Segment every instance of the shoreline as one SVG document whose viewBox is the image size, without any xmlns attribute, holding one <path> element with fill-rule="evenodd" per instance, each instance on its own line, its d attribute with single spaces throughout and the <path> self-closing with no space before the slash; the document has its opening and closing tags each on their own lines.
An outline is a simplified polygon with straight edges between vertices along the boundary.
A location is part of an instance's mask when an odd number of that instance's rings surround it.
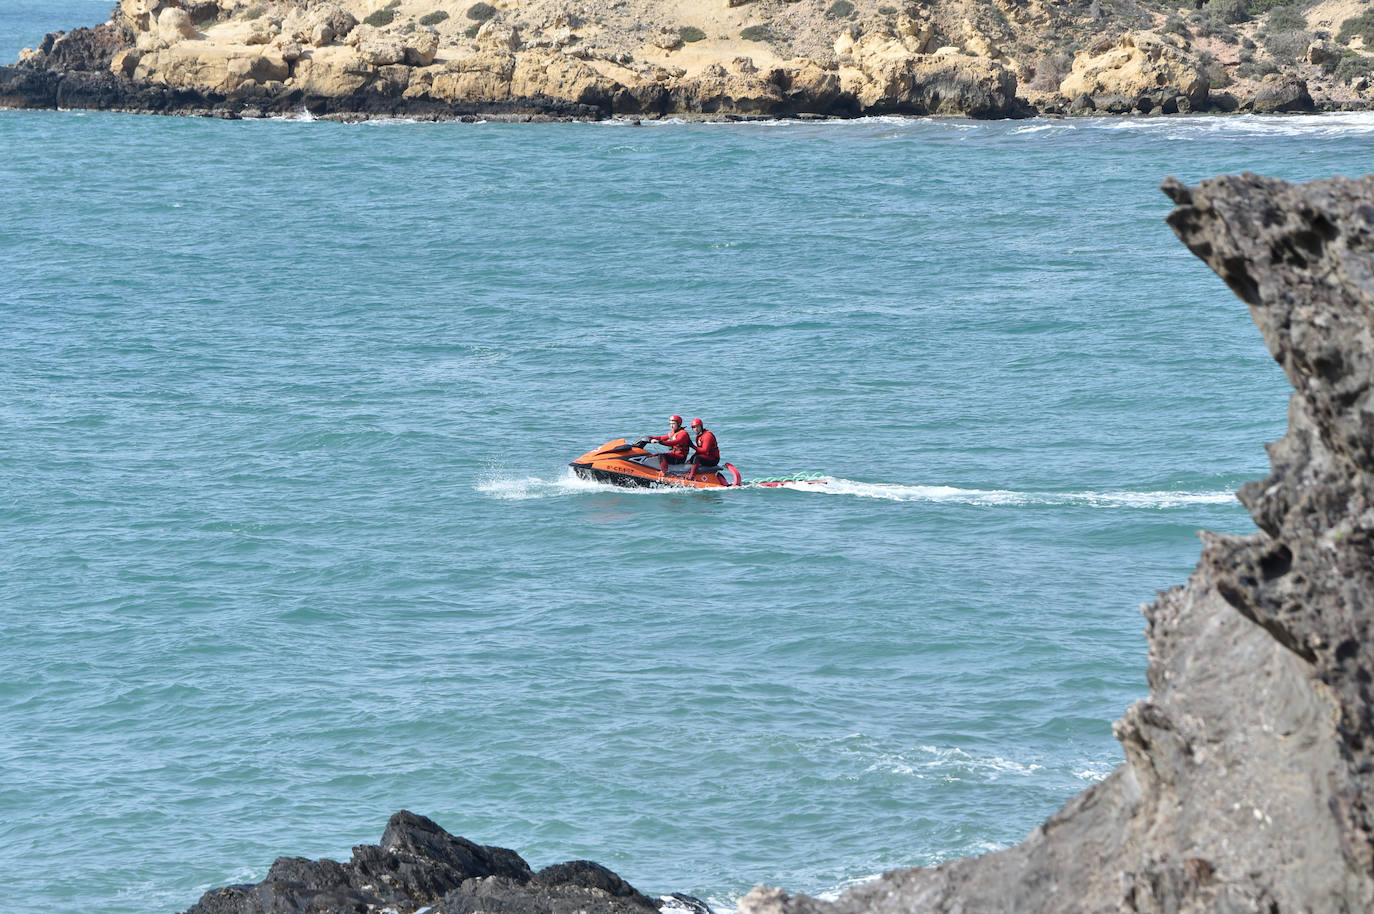
<svg viewBox="0 0 1374 914">
<path fill-rule="evenodd" d="M 992 123 L 1003 121 L 1071 122 L 1093 120 L 1138 121 L 1257 117 L 1293 118 L 1374 112 L 1374 99 L 1366 103 L 1314 108 L 1309 110 L 1262 112 L 1216 109 L 1173 113 L 1051 112 L 1034 111 L 1006 118 L 978 118 L 956 114 L 922 114 L 903 112 L 867 112 L 853 115 L 804 113 L 764 115 L 760 114 L 673 112 L 660 115 L 639 115 L 594 113 L 576 114 L 524 105 L 519 102 L 474 103 L 449 111 L 436 111 L 427 106 L 386 111 L 346 109 L 330 110 L 330 106 L 288 105 L 214 102 L 162 108 L 118 104 L 86 105 L 73 104 L 29 105 L 0 104 L 0 113 L 26 111 L 93 112 L 169 117 L 202 117 L 220 120 L 273 120 L 318 121 L 349 124 L 388 121 L 417 123 L 512 124 L 598 123 L 630 126 L 680 124 L 846 123 L 874 119 L 973 121 Z"/>
<path fill-rule="evenodd" d="M 1069 76 L 1047 85 L 1031 67 L 972 37 L 957 45 L 913 10 L 876 22 L 842 27 L 833 42 L 811 56 L 753 41 L 748 49 L 720 38 L 713 49 L 688 47 L 673 33 L 644 46 L 564 12 L 540 26 L 530 26 L 514 6 L 458 36 L 416 26 L 424 17 L 393 28 L 372 25 L 330 0 L 245 10 L 224 0 L 121 0 L 107 23 L 47 34 L 36 48 L 22 50 L 16 63 L 0 66 L 0 109 L 77 109 L 241 119 L 309 113 L 312 118 L 351 121 L 402 118 L 430 121 L 599 121 L 615 118 L 703 121 L 849 119 L 868 116 L 963 117 L 979 120 L 1106 116 L 1145 117 L 1198 113 L 1300 113 L 1374 110 L 1374 92 L 1336 92 L 1314 64 L 1250 80 L 1203 73 L 1204 52 L 1192 53 L 1178 36 L 1149 30 L 1119 32 L 1078 53 Z M 599 45 L 559 23 L 565 20 L 598 35 Z"/>
</svg>

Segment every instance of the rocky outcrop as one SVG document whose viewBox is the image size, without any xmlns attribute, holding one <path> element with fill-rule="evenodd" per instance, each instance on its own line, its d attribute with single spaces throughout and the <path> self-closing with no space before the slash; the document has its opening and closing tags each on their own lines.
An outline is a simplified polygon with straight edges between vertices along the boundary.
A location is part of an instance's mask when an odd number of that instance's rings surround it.
<svg viewBox="0 0 1374 914">
<path fill-rule="evenodd" d="M 1374 909 L 1374 497 L 1374 179 L 1334 179 L 1303 186 L 1249 175 L 1215 179 L 1191 189 L 1171 179 L 1163 188 L 1177 204 L 1168 223 L 1249 307 L 1266 343 L 1294 386 L 1287 435 L 1269 448 L 1273 472 L 1238 492 L 1260 531 L 1250 536 L 1204 535 L 1201 562 L 1186 585 L 1166 592 L 1147 610 L 1150 696 L 1133 705 L 1114 727 L 1127 759 L 1110 777 L 1078 796 L 1013 849 L 924 869 L 896 871 L 843 894 L 834 904 L 759 888 L 741 902 L 741 914 L 915 914 L 927 912 L 1362 912 Z"/>
<path fill-rule="evenodd" d="M 1197 58 L 1166 38 L 1149 32 L 1135 32 L 1123 36 L 1113 45 L 1091 48 L 1076 55 L 1071 72 L 1060 84 L 1060 94 L 1074 100 L 1084 96 L 1091 99 L 1095 110 L 1114 113 L 1133 111 L 1150 112 L 1157 108 L 1163 113 L 1203 109 L 1207 102 L 1210 82 Z"/>
<path fill-rule="evenodd" d="M 1308 112 L 1313 111 L 1315 106 L 1305 81 L 1297 77 L 1276 75 L 1265 80 L 1251 103 L 1251 110 L 1255 113 L 1275 113 Z"/>
<path fill-rule="evenodd" d="M 962 53 L 953 46 L 926 53 L 931 40 L 929 27 L 907 19 L 892 35 L 874 34 L 855 39 L 843 32 L 833 47 L 840 63 L 840 89 L 855 100 L 856 110 L 868 113 L 910 113 L 926 115 L 968 114 L 977 117 L 1004 117 L 1018 111 L 1015 74 L 991 58 Z"/>
<path fill-rule="evenodd" d="M 357 846 L 349 862 L 283 857 L 273 863 L 265 879 L 258 884 L 229 886 L 208 892 L 185 914 L 319 914 L 389 910 L 407 914 L 423 907 L 436 914 L 658 914 L 660 902 L 649 899 L 610 870 L 586 860 L 557 864 L 535 872 L 515 851 L 476 844 L 449 834 L 429 819 L 403 810 L 392 816 L 378 845 Z M 707 911 L 703 902 L 679 895 L 674 906 L 688 910 Z"/>
<path fill-rule="evenodd" d="M 1315 109 L 1374 107 L 1369 71 L 1374 57 L 1331 18 L 1337 10 L 1269 13 L 1203 4 L 1200 10 L 1164 2 L 1046 4 L 1038 0 L 841 0 L 747 0 L 583 4 L 554 0 L 119 0 L 107 26 L 123 42 L 108 81 L 89 61 L 54 56 L 46 45 L 22 51 L 17 66 L 0 68 L 0 94 L 10 106 L 48 107 L 58 94 L 76 104 L 174 112 L 271 113 L 305 108 L 318 115 L 455 117 L 470 112 L 570 117 L 625 115 L 709 117 L 890 114 L 1010 117 L 1032 114 L 1149 114 L 1238 109 L 1277 112 L 1306 110 L 1302 97 L 1263 83 L 1276 74 L 1285 86 L 1303 83 Z"/>
<path fill-rule="evenodd" d="M 615 115 L 793 116 L 888 113 L 1007 117 L 1025 113 L 1026 105 L 1016 97 L 1016 73 L 995 58 L 981 31 L 969 43 L 987 54 L 949 48 L 932 54 L 933 25 L 903 14 L 855 44 L 852 26 L 839 27 L 840 41 L 850 43 L 841 63 L 829 57 L 781 56 L 764 28 L 748 41 L 720 40 L 716 56 L 688 50 L 682 32 L 663 25 L 640 44 L 592 45 L 572 29 L 582 19 L 564 10 L 531 28 L 513 7 L 509 17 L 493 8 L 461 33 L 394 19 L 395 2 L 360 19 L 362 0 L 264 0 L 253 5 L 175 0 L 120 0 L 108 25 L 72 33 L 93 53 L 65 53 L 73 38 L 56 34 L 22 55 L 19 65 L 0 68 L 0 103 L 10 107 L 82 106 L 176 113 L 265 114 L 304 109 L 316 114 L 452 116 L 475 113 L 597 118 Z"/>
</svg>

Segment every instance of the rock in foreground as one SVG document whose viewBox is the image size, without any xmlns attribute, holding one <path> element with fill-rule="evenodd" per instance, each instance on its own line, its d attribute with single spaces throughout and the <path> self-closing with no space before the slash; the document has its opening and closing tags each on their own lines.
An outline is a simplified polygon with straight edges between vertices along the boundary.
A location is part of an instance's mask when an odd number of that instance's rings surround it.
<svg viewBox="0 0 1374 914">
<path fill-rule="evenodd" d="M 1293 386 L 1287 436 L 1269 447 L 1273 472 L 1238 493 L 1261 532 L 1244 537 L 1205 534 L 1201 561 L 1186 586 L 1172 589 L 1147 608 L 1151 696 L 1133 705 L 1115 727 L 1127 761 L 1104 781 L 1074 799 L 1014 849 L 928 868 L 892 872 L 829 903 L 759 888 L 741 902 L 741 914 L 849 914 L 941 912 L 1366 912 L 1374 909 L 1374 576 L 1374 178 L 1328 180 L 1303 186 L 1247 175 L 1214 179 L 1191 189 L 1171 180 L 1162 188 L 1178 204 L 1168 221 L 1185 244 L 1219 274 L 1246 305 Z"/>
<path fill-rule="evenodd" d="M 260 884 L 229 886 L 207 892 L 186 914 L 359 914 L 387 909 L 406 914 L 425 906 L 433 914 L 657 914 L 659 906 L 606 868 L 586 860 L 559 864 L 534 872 L 515 851 L 476 844 L 450 834 L 428 819 L 403 810 L 391 817 L 379 845 L 357 846 L 350 862 L 279 857 Z"/>
</svg>

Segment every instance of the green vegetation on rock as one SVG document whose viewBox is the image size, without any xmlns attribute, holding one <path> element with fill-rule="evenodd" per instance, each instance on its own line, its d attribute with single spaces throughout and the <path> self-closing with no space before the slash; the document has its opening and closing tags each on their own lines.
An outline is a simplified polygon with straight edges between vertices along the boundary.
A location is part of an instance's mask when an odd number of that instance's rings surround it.
<svg viewBox="0 0 1374 914">
<path fill-rule="evenodd" d="M 741 30 L 740 35 L 741 39 L 752 41 L 770 41 L 777 37 L 767 25 L 752 25 Z"/>
<path fill-rule="evenodd" d="M 496 8 L 490 4 L 485 2 L 478 2 L 470 6 L 466 12 L 466 17 L 479 23 L 488 21 L 495 16 L 497 12 Z"/>
<path fill-rule="evenodd" d="M 449 13 L 443 10 L 436 10 L 419 18 L 419 23 L 424 26 L 434 26 L 445 21 L 449 18 Z"/>
<path fill-rule="evenodd" d="M 260 18 L 265 12 L 265 8 L 259 5 L 250 8 L 243 14 L 243 18 L 249 20 Z"/>
<path fill-rule="evenodd" d="M 1210 52 L 1203 51 L 1198 54 L 1198 61 L 1209 81 L 1210 88 L 1214 90 L 1224 88 L 1231 85 L 1233 81 L 1225 66 Z"/>
<path fill-rule="evenodd" d="M 1300 30 L 1305 31 L 1307 27 L 1307 19 L 1299 7 L 1295 5 L 1282 5 L 1271 8 L 1266 17 L 1264 26 L 1265 30 L 1275 32 Z"/>
<path fill-rule="evenodd" d="M 1265 76 L 1278 73 L 1280 69 L 1276 62 L 1271 58 L 1266 57 L 1253 60 L 1248 63 L 1244 63 L 1236 68 L 1236 75 L 1244 78 L 1259 79 Z"/>
<path fill-rule="evenodd" d="M 1337 79 L 1348 84 L 1362 77 L 1367 78 L 1374 76 L 1374 58 L 1352 53 L 1343 57 L 1336 66 L 1334 72 Z"/>
<path fill-rule="evenodd" d="M 1249 5 L 1249 0 L 1208 0 L 1202 8 L 1205 14 L 1225 24 L 1237 24 L 1249 20 L 1251 16 Z"/>
<path fill-rule="evenodd" d="M 1374 6 L 1367 9 L 1358 16 L 1344 20 L 1337 34 L 1337 40 L 1343 43 L 1349 41 L 1357 36 L 1361 37 L 1367 46 L 1374 45 Z"/>
<path fill-rule="evenodd" d="M 1295 10 L 1299 8 L 1293 5 L 1291 0 L 1249 0 L 1249 9 L 1252 15 L 1257 15 L 1269 11 L 1279 7 L 1292 6 Z"/>
<path fill-rule="evenodd" d="M 384 8 L 375 11 L 363 19 L 364 24 L 376 27 L 382 27 L 390 24 L 395 18 L 395 11 L 390 8 Z"/>
<path fill-rule="evenodd" d="M 1297 6 L 1276 6 L 1267 15 L 1264 24 L 1257 36 L 1267 52 L 1276 59 L 1295 59 L 1302 56 L 1310 43 L 1310 34 L 1306 31 L 1307 23 L 1306 18 Z"/>
<path fill-rule="evenodd" d="M 703 40 L 707 37 L 705 32 L 700 28 L 693 26 L 683 26 L 678 29 L 679 36 L 685 42 L 690 43 Z"/>
</svg>

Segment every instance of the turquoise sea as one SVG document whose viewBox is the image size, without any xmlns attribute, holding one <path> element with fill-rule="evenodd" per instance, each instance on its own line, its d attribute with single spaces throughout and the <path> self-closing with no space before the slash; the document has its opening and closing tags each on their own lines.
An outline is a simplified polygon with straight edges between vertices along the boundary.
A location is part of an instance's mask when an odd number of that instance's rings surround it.
<svg viewBox="0 0 1374 914">
<path fill-rule="evenodd" d="M 4 911 L 136 913 L 180 911 L 211 886 L 260 879 L 277 854 L 347 858 L 352 844 L 376 842 L 389 813 L 408 807 L 471 839 L 515 848 L 535 865 L 591 857 L 650 892 L 690 891 L 726 911 L 755 883 L 823 894 L 886 870 L 1006 847 L 1122 760 L 1109 724 L 1146 691 L 1142 601 L 1186 578 L 1197 558 L 1196 529 L 1252 530 L 1231 491 L 1267 468 L 1263 445 L 1284 431 L 1287 387 L 1239 301 L 1171 236 L 1159 180 L 1249 170 L 1295 179 L 1370 171 L 1374 115 L 1000 122 L 879 119 L 844 123 L 479 125 L 168 119 L 82 112 L 0 112 L 0 865 L 12 885 Z M 663 431 L 670 413 L 704 416 L 745 476 L 821 472 L 830 484 L 803 489 L 640 494 L 574 481 L 566 462 L 611 437 Z M 9 0 L 0 8 L 0 50 L 8 61 L 47 30 L 103 20 L 108 2 Z"/>
</svg>

